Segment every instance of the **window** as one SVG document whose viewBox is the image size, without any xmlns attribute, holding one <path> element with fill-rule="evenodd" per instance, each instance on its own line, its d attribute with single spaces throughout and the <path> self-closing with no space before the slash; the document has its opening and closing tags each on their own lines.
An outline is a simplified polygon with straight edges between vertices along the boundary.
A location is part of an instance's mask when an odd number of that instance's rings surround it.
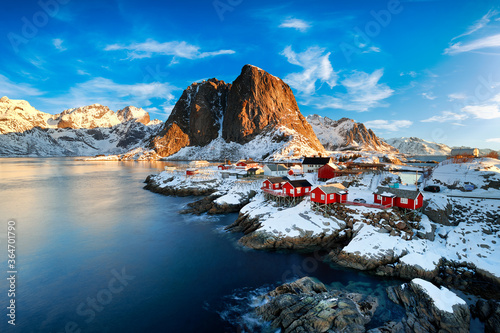
<svg viewBox="0 0 500 333">
<path fill-rule="evenodd" d="M 301 188 L 297 188 L 297 193 L 300 194 L 301 192 Z"/>
<path fill-rule="evenodd" d="M 406 198 L 401 198 L 400 201 L 401 204 L 408 204 L 408 199 Z"/>
<path fill-rule="evenodd" d="M 325 199 L 325 195 L 323 194 L 321 194 L 321 200 L 324 200 Z"/>
<path fill-rule="evenodd" d="M 309 192 L 309 188 L 305 188 L 305 193 L 308 193 Z"/>
<path fill-rule="evenodd" d="M 330 194 L 330 199 L 333 199 L 334 198 L 334 194 Z"/>
<path fill-rule="evenodd" d="M 315 193 L 311 192 L 311 198 L 315 199 L 313 198 L 315 198 Z"/>
<path fill-rule="evenodd" d="M 377 200 L 381 201 L 379 200 L 381 200 L 381 195 L 377 195 Z"/>
</svg>

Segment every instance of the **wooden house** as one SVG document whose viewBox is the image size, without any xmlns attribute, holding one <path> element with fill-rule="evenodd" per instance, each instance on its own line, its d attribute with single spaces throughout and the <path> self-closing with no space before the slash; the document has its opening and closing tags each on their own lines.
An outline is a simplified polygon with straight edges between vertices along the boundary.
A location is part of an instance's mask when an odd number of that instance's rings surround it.
<svg viewBox="0 0 500 333">
<path fill-rule="evenodd" d="M 301 197 L 309 194 L 311 190 L 312 185 L 306 179 L 302 179 L 300 180 L 290 180 L 283 184 L 283 190 L 284 194 L 290 197 Z"/>
<path fill-rule="evenodd" d="M 334 183 L 332 184 L 324 185 L 315 187 L 311 192 L 310 197 L 311 195 L 311 201 L 317 203 L 324 204 L 341 203 L 345 203 L 347 200 L 348 191 L 342 184 L 338 183 Z"/>
<path fill-rule="evenodd" d="M 336 165 L 332 163 L 327 163 L 319 168 L 318 171 L 318 179 L 321 180 L 327 180 L 338 176 L 339 167 Z"/>
<path fill-rule="evenodd" d="M 287 177 L 271 177 L 263 181 L 263 185 L 262 188 L 265 189 L 274 190 L 278 190 L 282 189 L 283 185 L 289 180 Z"/>
<path fill-rule="evenodd" d="M 258 167 L 253 167 L 255 168 L 251 168 L 247 169 L 247 174 L 250 175 L 259 175 L 264 173 L 264 170 L 262 168 Z"/>
<path fill-rule="evenodd" d="M 275 177 L 286 176 L 288 173 L 288 169 L 285 165 L 281 164 L 266 164 L 263 169 L 264 169 L 264 175 L 269 176 Z"/>
<path fill-rule="evenodd" d="M 318 172 L 318 169 L 326 164 L 333 162 L 331 157 L 305 157 L 303 161 L 302 162 L 302 166 L 303 172 L 308 173 L 314 173 Z"/>
<path fill-rule="evenodd" d="M 421 192 L 417 190 L 412 190 L 396 188 L 385 187 L 379 186 L 374 194 L 374 202 L 378 204 L 385 205 L 408 209 L 412 209 L 412 210 L 421 208 L 423 204 L 423 196 Z"/>
</svg>

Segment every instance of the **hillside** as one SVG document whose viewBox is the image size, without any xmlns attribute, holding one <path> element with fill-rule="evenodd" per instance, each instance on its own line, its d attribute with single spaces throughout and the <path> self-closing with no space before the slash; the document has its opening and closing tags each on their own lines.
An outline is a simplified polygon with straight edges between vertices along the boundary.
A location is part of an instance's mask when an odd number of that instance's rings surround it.
<svg viewBox="0 0 500 333">
<path fill-rule="evenodd" d="M 400 153 L 412 155 L 447 155 L 451 152 L 451 148 L 445 144 L 441 144 L 424 140 L 416 137 L 403 137 L 399 138 L 393 138 L 385 140 L 388 144 L 398 149 Z"/>
<path fill-rule="evenodd" d="M 356 123 L 353 119 L 343 118 L 337 121 L 314 114 L 306 118 L 311 125 L 315 133 L 319 140 L 327 150 L 336 151 L 351 150 L 366 151 L 389 152 L 397 152 L 397 150 L 389 144 L 378 138 L 372 130 L 367 128 L 361 123 Z"/>
</svg>

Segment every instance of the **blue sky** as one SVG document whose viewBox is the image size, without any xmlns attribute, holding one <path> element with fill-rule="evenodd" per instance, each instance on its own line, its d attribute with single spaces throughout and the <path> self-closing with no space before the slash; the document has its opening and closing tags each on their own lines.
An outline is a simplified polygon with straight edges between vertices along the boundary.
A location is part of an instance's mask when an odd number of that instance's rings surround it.
<svg viewBox="0 0 500 333">
<path fill-rule="evenodd" d="M 417 136 L 427 140 L 448 144 L 500 149 L 500 6 L 497 1 L 394 1 L 255 1 L 245 0 L 169 1 L 42 0 L 32 1 L 4 2 L 1 29 L 0 95 L 15 99 L 25 99 L 42 112 L 57 113 L 68 108 L 98 103 L 108 106 L 115 111 L 128 105 L 143 107 L 155 118 L 165 120 L 182 91 L 192 82 L 214 77 L 230 83 L 238 76 L 243 65 L 248 63 L 259 67 L 281 78 L 291 86 L 304 116 L 315 113 L 335 119 L 348 117 L 364 123 L 382 137 Z"/>
</svg>

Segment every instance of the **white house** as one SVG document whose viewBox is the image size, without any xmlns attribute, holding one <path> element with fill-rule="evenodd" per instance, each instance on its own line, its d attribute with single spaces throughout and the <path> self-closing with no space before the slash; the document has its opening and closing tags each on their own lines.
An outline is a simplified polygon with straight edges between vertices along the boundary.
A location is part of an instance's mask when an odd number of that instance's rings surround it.
<svg viewBox="0 0 500 333">
<path fill-rule="evenodd" d="M 302 162 L 302 168 L 304 173 L 314 173 L 318 172 L 319 168 L 327 164 L 332 162 L 332 158 L 330 157 L 305 157 L 303 161 Z"/>
<path fill-rule="evenodd" d="M 281 164 L 266 164 L 263 169 L 264 169 L 264 175 L 273 177 L 286 176 L 288 173 L 288 169 L 285 165 Z"/>
</svg>

